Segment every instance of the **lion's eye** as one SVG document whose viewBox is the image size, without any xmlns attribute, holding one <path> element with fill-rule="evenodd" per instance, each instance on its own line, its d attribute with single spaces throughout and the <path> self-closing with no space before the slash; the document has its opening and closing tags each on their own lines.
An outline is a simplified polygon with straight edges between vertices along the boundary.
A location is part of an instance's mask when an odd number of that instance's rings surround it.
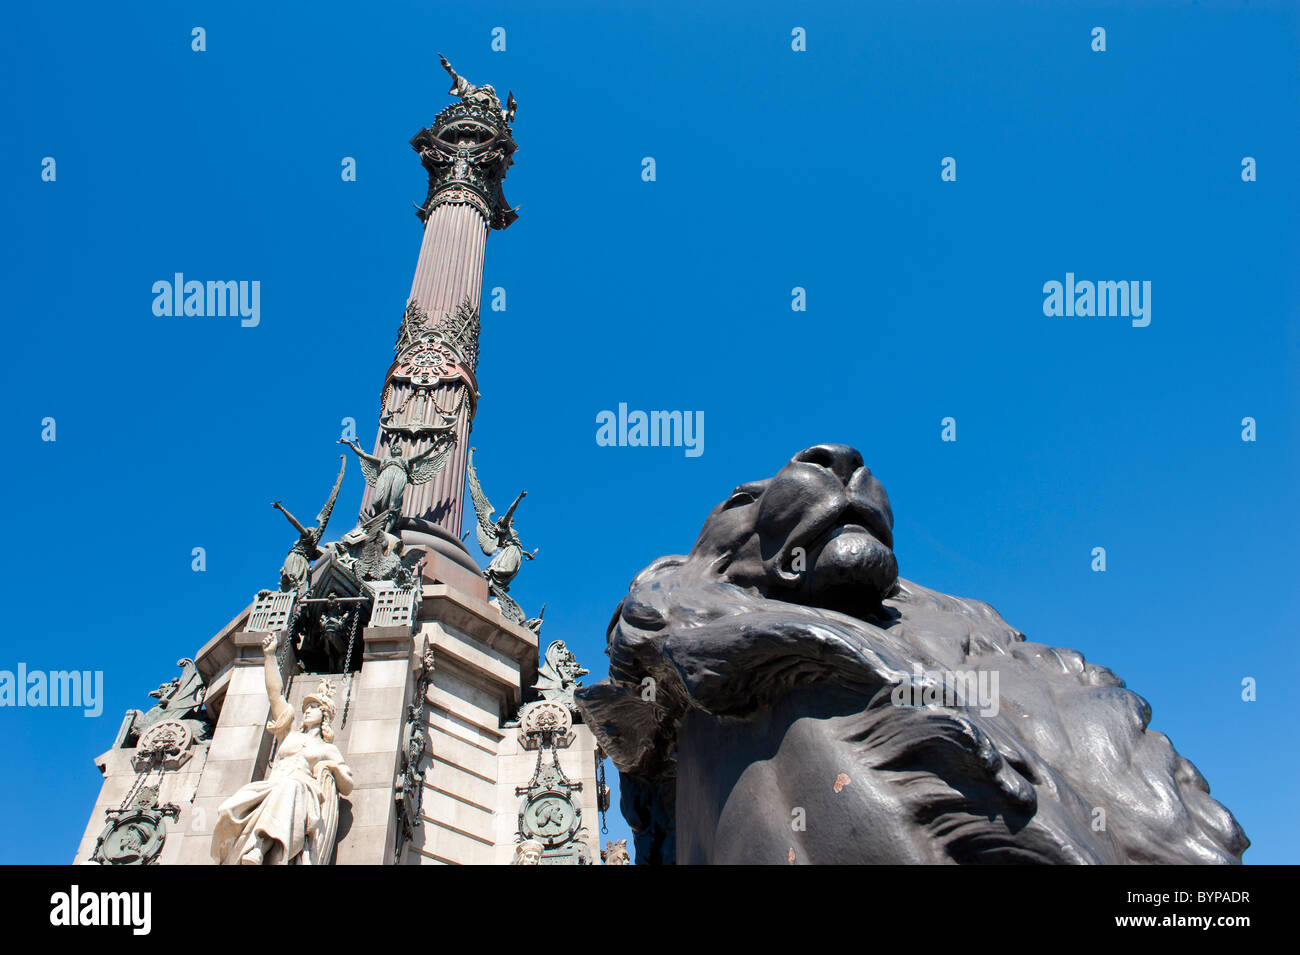
<svg viewBox="0 0 1300 955">
<path fill-rule="evenodd" d="M 756 497 L 750 491 L 736 491 L 728 500 L 724 506 L 724 510 L 733 508 L 737 506 L 754 503 Z"/>
</svg>

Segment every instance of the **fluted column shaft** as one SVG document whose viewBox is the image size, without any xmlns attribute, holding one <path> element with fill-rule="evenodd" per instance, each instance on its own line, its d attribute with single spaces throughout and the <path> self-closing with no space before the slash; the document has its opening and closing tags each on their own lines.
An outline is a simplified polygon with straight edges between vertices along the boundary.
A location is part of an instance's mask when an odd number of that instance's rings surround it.
<svg viewBox="0 0 1300 955">
<path fill-rule="evenodd" d="M 401 441 L 403 453 L 411 457 L 428 449 L 435 439 L 427 436 L 413 441 L 390 429 L 394 426 L 437 420 L 439 414 L 455 414 L 455 447 L 444 469 L 428 483 L 408 487 L 403 498 L 402 517 L 421 519 L 439 525 L 454 537 L 460 537 L 470 431 L 478 395 L 472 369 L 458 368 L 459 374 L 431 389 L 421 389 L 406 381 L 392 379 L 393 365 L 385 392 L 383 414 L 391 428 L 379 428 L 373 452 L 376 457 L 387 458 L 391 440 Z M 479 210 L 471 204 L 444 204 L 435 206 L 428 217 L 409 298 L 423 309 L 433 323 L 467 303 L 477 312 L 481 302 L 482 280 L 488 227 Z M 368 488 L 362 503 L 363 512 L 369 512 L 371 492 Z"/>
</svg>

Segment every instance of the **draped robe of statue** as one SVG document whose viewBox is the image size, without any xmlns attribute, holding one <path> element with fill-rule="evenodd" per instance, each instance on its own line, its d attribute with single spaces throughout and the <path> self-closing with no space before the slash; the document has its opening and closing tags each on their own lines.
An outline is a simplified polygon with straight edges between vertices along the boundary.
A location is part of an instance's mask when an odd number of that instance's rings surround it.
<svg viewBox="0 0 1300 955">
<path fill-rule="evenodd" d="M 409 482 L 406 464 L 401 459 L 389 458 L 380 467 L 372 498 L 374 508 L 377 513 L 390 509 L 400 509 L 405 490 Z"/>
</svg>

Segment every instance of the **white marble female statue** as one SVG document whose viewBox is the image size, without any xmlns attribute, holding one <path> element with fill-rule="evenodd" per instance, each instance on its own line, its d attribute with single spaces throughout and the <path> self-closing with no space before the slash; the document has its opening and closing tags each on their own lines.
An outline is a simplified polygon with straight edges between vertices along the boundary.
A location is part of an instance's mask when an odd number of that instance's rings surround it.
<svg viewBox="0 0 1300 955">
<path fill-rule="evenodd" d="M 280 744 L 265 779 L 251 781 L 220 805 L 210 853 L 219 864 L 323 865 L 329 863 L 337 831 L 339 794 L 348 795 L 353 787 L 352 773 L 334 743 L 331 722 L 335 714 L 331 684 L 323 680 L 317 692 L 304 697 L 300 729 L 292 729 L 296 713 L 283 695 L 283 685 L 276 654 L 277 636 L 270 633 L 263 641 L 265 683 L 272 714 L 266 726 Z"/>
</svg>

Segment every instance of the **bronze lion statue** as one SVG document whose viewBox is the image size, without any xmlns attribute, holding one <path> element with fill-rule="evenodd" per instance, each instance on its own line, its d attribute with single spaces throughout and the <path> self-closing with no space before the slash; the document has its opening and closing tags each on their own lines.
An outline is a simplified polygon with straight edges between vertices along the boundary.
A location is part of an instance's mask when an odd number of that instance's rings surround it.
<svg viewBox="0 0 1300 955">
<path fill-rule="evenodd" d="M 937 593 L 898 577 L 888 496 L 854 448 L 821 444 L 800 452 L 773 478 L 740 486 L 712 512 L 689 555 L 660 558 L 636 577 L 608 627 L 609 678 L 578 692 L 578 707 L 620 773 L 623 813 L 632 827 L 638 864 L 1033 863 L 1238 863 L 1249 842 L 1230 811 L 1210 797 L 1206 780 L 1160 733 L 1149 730 L 1150 707 L 1108 669 L 1087 662 L 1080 653 L 1028 641 L 986 604 Z"/>
</svg>

